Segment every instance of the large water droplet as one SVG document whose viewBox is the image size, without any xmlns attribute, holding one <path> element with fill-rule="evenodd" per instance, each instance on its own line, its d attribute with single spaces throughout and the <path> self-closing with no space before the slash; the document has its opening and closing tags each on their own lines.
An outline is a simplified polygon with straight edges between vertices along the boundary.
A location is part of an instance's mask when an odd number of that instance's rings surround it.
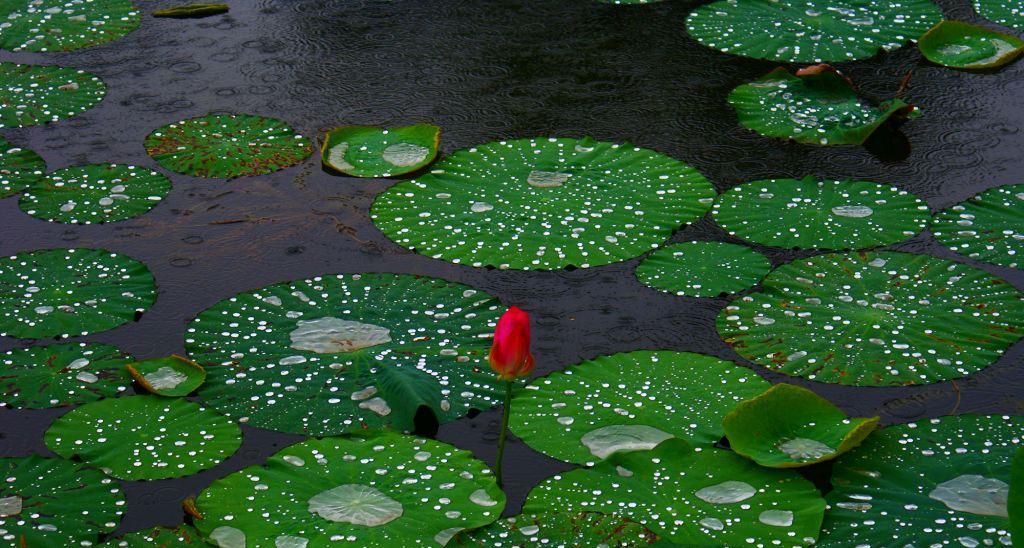
<svg viewBox="0 0 1024 548">
<path fill-rule="evenodd" d="M 700 520 L 699 524 L 704 527 L 712 530 L 719 531 L 724 529 L 724 523 L 720 520 L 716 518 L 709 518 L 711 517 Z"/>
<path fill-rule="evenodd" d="M 699 490 L 695 493 L 697 497 L 707 502 L 714 504 L 722 504 L 739 502 L 745 500 L 754 496 L 757 491 L 750 485 L 744 482 L 736 481 L 727 481 L 722 483 L 706 487 Z"/>
<path fill-rule="evenodd" d="M 220 548 L 246 548 L 246 538 L 245 533 L 236 528 L 228 526 L 221 526 L 216 528 L 210 533 L 209 538 L 215 542 Z"/>
<path fill-rule="evenodd" d="M 653 449 L 660 443 L 673 436 L 656 428 L 644 425 L 610 425 L 589 432 L 581 437 L 581 443 L 587 447 L 594 456 L 603 459 L 616 452 L 622 452 Z"/>
<path fill-rule="evenodd" d="M 19 496 L 16 495 L 0 498 L 0 517 L 9 517 L 18 515 L 22 509 L 22 500 Z"/>
<path fill-rule="evenodd" d="M 870 216 L 873 214 L 873 209 L 867 206 L 853 205 L 846 205 L 842 206 L 836 206 L 831 209 L 832 213 L 838 216 L 853 218 L 862 218 Z"/>
<path fill-rule="evenodd" d="M 470 501 L 478 505 L 488 507 L 497 505 L 499 503 L 492 499 L 485 489 L 479 489 L 470 494 Z"/>
<path fill-rule="evenodd" d="M 300 320 L 290 335 L 292 343 L 291 347 L 298 350 L 310 351 L 322 354 L 330 354 L 350 352 L 386 343 L 391 341 L 390 332 L 387 328 L 371 324 L 339 319 L 334 317 L 324 317 L 313 320 L 305 321 Z"/>
<path fill-rule="evenodd" d="M 342 142 L 329 149 L 328 154 L 328 160 L 330 165 L 340 170 L 348 170 L 355 169 L 353 165 L 347 162 L 346 155 L 349 148 L 349 143 L 345 142 Z"/>
<path fill-rule="evenodd" d="M 781 510 L 765 510 L 759 516 L 759 521 L 767 525 L 779 527 L 788 527 L 792 525 L 794 517 L 793 511 Z"/>
<path fill-rule="evenodd" d="M 799 461 L 819 459 L 836 451 L 827 445 L 819 441 L 810 439 L 797 437 L 786 441 L 779 445 L 779 449 L 788 455 L 791 459 Z"/>
<path fill-rule="evenodd" d="M 929 497 L 944 503 L 948 507 L 953 510 L 967 512 L 979 515 L 986 515 L 1008 517 L 1007 502 L 1009 488 L 1008 484 L 1000 480 L 979 475 L 969 474 L 959 476 L 951 480 L 939 484 L 929 493 Z"/>
<path fill-rule="evenodd" d="M 287 535 L 282 535 L 275 538 L 275 548 L 306 548 L 309 541 L 305 538 Z"/>
<path fill-rule="evenodd" d="M 397 143 L 386 147 L 383 153 L 383 159 L 390 164 L 400 167 L 406 167 L 418 164 L 424 161 L 430 152 L 428 148 L 410 143 Z"/>
<path fill-rule="evenodd" d="M 168 366 L 163 366 L 155 371 L 144 376 L 147 383 L 155 390 L 164 390 L 173 389 L 188 379 L 187 375 L 176 370 Z"/>
<path fill-rule="evenodd" d="M 309 499 L 309 511 L 331 521 L 372 527 L 383 525 L 396 519 L 403 514 L 402 504 L 373 487 L 357 484 L 345 484 L 321 492 Z"/>
<path fill-rule="evenodd" d="M 527 181 L 529 185 L 539 188 L 552 188 L 562 186 L 572 175 L 568 173 L 554 172 L 535 170 L 529 174 Z"/>
</svg>

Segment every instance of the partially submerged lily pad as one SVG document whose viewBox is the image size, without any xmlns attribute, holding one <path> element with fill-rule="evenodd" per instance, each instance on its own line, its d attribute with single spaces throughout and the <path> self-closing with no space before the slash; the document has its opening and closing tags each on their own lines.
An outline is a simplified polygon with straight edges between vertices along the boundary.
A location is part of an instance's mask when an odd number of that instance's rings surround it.
<svg viewBox="0 0 1024 548">
<path fill-rule="evenodd" d="M 137 29 L 140 21 L 139 13 L 130 0 L 5 0 L 0 6 L 0 48 L 14 51 L 53 52 L 69 51 L 105 43 L 119 38 Z"/>
<path fill-rule="evenodd" d="M 18 408 L 48 408 L 79 404 L 114 396 L 126 390 L 132 382 L 123 367 L 133 359 L 113 346 L 96 343 L 69 343 L 14 349 L 0 356 L 0 405 Z"/>
<path fill-rule="evenodd" d="M 167 357 L 145 360 L 128 364 L 126 368 L 133 378 L 148 391 L 161 396 L 176 397 L 186 396 L 196 390 L 205 381 L 206 373 L 202 367 L 188 359 L 175 355 Z"/>
<path fill-rule="evenodd" d="M 387 177 L 414 172 L 431 163 L 436 157 L 440 140 L 440 127 L 428 124 L 419 124 L 387 129 L 371 126 L 345 126 L 334 129 L 327 134 L 322 146 L 322 160 L 325 165 L 342 173 L 359 177 Z"/>
<path fill-rule="evenodd" d="M 19 193 L 41 179 L 46 170 L 46 162 L 37 154 L 31 150 L 19 147 L 0 137 L 0 199 Z"/>
<path fill-rule="evenodd" d="M 1024 183 L 993 188 L 977 195 L 964 202 L 939 213 L 932 219 L 931 230 L 938 241 L 952 250 L 977 260 L 1018 269 L 1021 264 L 1020 256 L 1024 256 L 1024 191 Z"/>
<path fill-rule="evenodd" d="M 777 371 L 822 382 L 864 386 L 922 384 L 964 377 L 989 365 L 1021 335 L 1024 323 L 1021 294 L 1006 282 L 970 266 L 927 256 L 892 252 L 819 255 L 784 265 L 769 274 L 762 284 L 763 291 L 734 300 L 718 317 L 718 334 L 742 356 Z"/>
<path fill-rule="evenodd" d="M 153 304 L 156 296 L 154 279 L 144 264 L 128 257 L 98 249 L 79 248 L 31 251 L 0 259 L 0 335 L 24 338 L 70 337 L 108 330 L 134 320 Z"/>
<path fill-rule="evenodd" d="M 700 218 L 710 208 L 715 192 L 711 184 L 689 165 L 650 150 L 590 139 L 540 138 L 494 142 L 456 152 L 435 164 L 429 174 L 394 185 L 377 198 L 370 212 L 373 221 L 389 238 L 403 246 L 432 257 L 479 267 L 486 266 L 529 270 L 598 266 L 631 258 L 656 247 L 681 226 Z"/>
<path fill-rule="evenodd" d="M 291 446 L 270 457 L 264 465 L 252 466 L 213 482 L 195 501 L 197 510 L 204 516 L 196 525 L 207 538 L 222 547 L 266 546 L 289 547 L 321 546 L 344 541 L 360 547 L 389 547 L 418 544 L 445 545 L 455 533 L 489 524 L 499 517 L 506 500 L 487 467 L 470 453 L 440 442 L 383 431 L 350 436 L 314 439 Z"/>
<path fill-rule="evenodd" d="M 266 174 L 297 164 L 313 151 L 309 140 L 298 134 L 286 123 L 276 119 L 244 114 L 236 115 L 210 115 L 181 121 L 155 130 L 145 140 L 145 149 L 162 167 L 175 172 L 199 177 L 228 178 Z"/>
<path fill-rule="evenodd" d="M 636 275 L 640 282 L 659 290 L 682 296 L 701 297 L 714 297 L 726 293 L 733 293 L 747 289 L 759 282 L 771 270 L 771 263 L 765 256 L 745 246 L 715 241 L 695 241 L 669 245 L 653 252 L 637 266 Z"/>
<path fill-rule="evenodd" d="M 809 390 L 782 382 L 762 394 L 741 403 L 723 419 L 723 426 L 732 450 L 764 466 L 775 468 L 789 468 L 805 466 L 833 459 L 857 446 L 876 428 L 879 418 L 850 418 L 832 403 Z"/>
<path fill-rule="evenodd" d="M 651 545 L 657 542 L 658 538 L 650 529 L 632 520 L 612 515 L 593 512 L 566 512 L 554 511 L 541 514 L 521 515 L 501 520 L 485 527 L 456 535 L 448 546 L 493 548 L 507 546 L 596 547 L 609 547 L 626 548 Z"/>
<path fill-rule="evenodd" d="M 155 171 L 130 165 L 110 164 L 94 164 L 66 168 L 48 174 L 29 188 L 22 194 L 19 205 L 27 214 L 48 221 L 76 224 L 88 224 L 118 221 L 132 218 L 147 212 L 158 204 L 171 191 L 171 182 L 163 175 Z"/>
<path fill-rule="evenodd" d="M 1020 0 L 974 0 L 973 4 L 975 9 L 980 16 L 999 24 L 1018 29 L 1024 29 L 1024 3 Z"/>
<path fill-rule="evenodd" d="M 98 76 L 85 71 L 67 67 L 32 65 L 0 62 L 0 129 L 30 126 L 53 122 L 80 114 L 96 105 L 106 95 L 106 86 Z"/>
<path fill-rule="evenodd" d="M 46 432 L 44 440 L 48 448 L 64 458 L 76 458 L 100 468 L 113 477 L 128 480 L 150 480 L 186 476 L 212 467 L 233 454 L 241 444 L 241 432 L 237 425 L 222 416 L 184 399 L 169 399 L 156 396 L 128 396 L 97 401 L 78 407 L 56 420 Z"/>
<path fill-rule="evenodd" d="M 749 182 L 730 189 L 718 197 L 712 211 L 714 220 L 732 235 L 759 244 L 785 248 L 860 249 L 892 244 L 914 236 L 926 227 L 930 216 L 927 204 L 912 194 L 893 186 L 864 181 L 819 180 L 809 176 L 802 179 L 774 179 Z"/>
<path fill-rule="evenodd" d="M 218 3 L 196 3 L 177 6 L 170 8 L 154 11 L 153 16 L 159 18 L 201 18 L 230 12 L 228 4 Z"/>
<path fill-rule="evenodd" d="M 1024 53 L 1024 41 L 1014 36 L 989 30 L 983 27 L 960 21 L 943 20 L 921 37 L 918 46 L 925 57 L 931 62 L 948 67 L 976 70 L 997 68 L 1012 61 Z"/>
<path fill-rule="evenodd" d="M 147 530 L 129 533 L 117 538 L 109 540 L 100 546 L 107 548 L 209 548 L 209 544 L 205 542 L 200 533 L 190 525 L 182 524 L 175 528 L 157 527 Z"/>
</svg>

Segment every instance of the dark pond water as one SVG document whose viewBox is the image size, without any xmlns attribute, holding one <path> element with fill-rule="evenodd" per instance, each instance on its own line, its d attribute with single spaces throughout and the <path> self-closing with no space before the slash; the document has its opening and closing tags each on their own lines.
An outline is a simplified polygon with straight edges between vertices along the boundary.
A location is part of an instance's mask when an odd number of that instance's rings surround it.
<svg viewBox="0 0 1024 548">
<path fill-rule="evenodd" d="M 502 138 L 589 135 L 603 140 L 628 141 L 669 154 L 695 166 L 723 190 L 747 180 L 807 175 L 881 181 L 909 189 L 940 210 L 989 187 L 1020 182 L 1024 174 L 1024 62 L 992 75 L 966 74 L 925 64 L 913 47 L 842 67 L 871 99 L 889 98 L 911 74 L 904 97 L 924 108 L 924 116 L 869 147 L 812 147 L 765 139 L 741 128 L 724 98 L 733 87 L 770 71 L 776 64 L 730 57 L 701 47 L 684 33 L 684 16 L 699 3 L 682 0 L 643 6 L 614 6 L 581 0 L 233 0 L 231 14 L 200 20 L 144 19 L 142 29 L 114 43 L 69 54 L 0 54 L 0 60 L 77 66 L 100 74 L 110 87 L 106 100 L 84 115 L 44 127 L 5 131 L 4 136 L 43 154 L 51 169 L 90 162 L 115 162 L 157 167 L 142 148 L 143 138 L 157 126 L 216 110 L 281 117 L 307 136 L 341 123 L 396 125 L 427 121 L 444 127 L 443 152 Z M 41 222 L 20 212 L 15 198 L 0 200 L 0 255 L 48 247 L 102 247 L 143 260 L 157 277 L 160 298 L 139 322 L 83 339 L 114 344 L 143 359 L 182 351 L 185 322 L 224 297 L 272 283 L 326 273 L 383 271 L 431 275 L 475 286 L 533 313 L 538 376 L 602 354 L 639 349 L 671 349 L 701 352 L 746 363 L 717 338 L 713 320 L 727 300 L 678 298 L 646 288 L 632 277 L 636 261 L 572 272 L 525 273 L 479 270 L 412 255 L 389 242 L 367 219 L 373 197 L 394 182 L 329 176 L 313 157 L 301 165 L 266 176 L 224 182 L 173 175 L 174 191 L 158 208 L 135 220 L 102 226 L 78 227 Z M 958 412 L 1019 413 L 1024 409 L 1024 345 L 1017 345 L 995 365 L 966 380 L 912 388 L 854 389 L 801 382 L 859 415 L 880 414 L 886 424 Z M 182 521 L 181 500 L 228 473 L 258 462 L 301 437 L 245 428 L 245 443 L 237 455 L 210 471 L 179 480 L 125 483 L 129 509 L 118 533 Z M 41 433 L 61 411 L 0 411 L 0 456 L 46 453 Z M 507 465 L 508 514 L 516 514 L 528 490 L 540 480 L 568 467 L 512 440 Z M 500 416 L 493 411 L 442 426 L 437 437 L 492 461 Z M 705 220 L 675 235 L 674 240 L 723 238 L 723 232 Z M 897 247 L 956 259 L 925 234 Z M 949 17 L 974 20 L 967 2 L 940 1 Z M 984 267 L 1024 289 L 1024 275 L 1006 268 Z M 176 1 L 139 1 L 145 14 Z M 2 352 L 29 342 L 0 338 Z M 794 257 L 768 252 L 777 265 Z"/>
</svg>

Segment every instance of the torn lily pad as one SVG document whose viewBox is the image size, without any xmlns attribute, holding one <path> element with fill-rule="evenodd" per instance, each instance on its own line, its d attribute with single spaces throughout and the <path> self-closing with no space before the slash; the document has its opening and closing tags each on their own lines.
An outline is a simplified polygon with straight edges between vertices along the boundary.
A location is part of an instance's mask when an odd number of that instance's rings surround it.
<svg viewBox="0 0 1024 548">
<path fill-rule="evenodd" d="M 972 70 L 981 70 L 997 68 L 1014 60 L 1024 52 L 1024 41 L 1014 36 L 989 30 L 983 27 L 960 21 L 944 20 L 931 29 L 920 39 L 918 46 L 924 56 L 931 62 L 948 67 Z"/>
<path fill-rule="evenodd" d="M 98 76 L 85 71 L 67 67 L 32 65 L 0 62 L 0 129 L 30 126 L 54 122 L 80 114 L 96 105 L 106 95 L 106 86 Z"/>
<path fill-rule="evenodd" d="M 521 515 L 501 520 L 485 527 L 459 534 L 447 545 L 454 547 L 473 547 L 490 548 L 508 546 L 597 547 L 602 546 L 624 548 L 652 545 L 658 541 L 658 537 L 648 528 L 634 521 L 622 517 L 594 512 L 566 512 L 554 511 L 541 514 Z"/>
<path fill-rule="evenodd" d="M 819 180 L 809 176 L 802 179 L 771 179 L 744 183 L 725 192 L 718 197 L 712 211 L 714 220 L 730 234 L 758 244 L 784 248 L 859 249 L 888 245 L 910 238 L 926 227 L 930 216 L 928 205 L 912 194 L 893 186 L 864 181 Z"/>
<path fill-rule="evenodd" d="M 0 7 L 0 48 L 18 52 L 22 51 L 41 52 L 58 52 L 75 50 L 108 42 L 123 37 L 138 28 L 140 20 L 139 12 L 129 0 L 6 0 Z"/>
<path fill-rule="evenodd" d="M 154 279 L 144 264 L 128 257 L 98 249 L 79 248 L 31 251 L 0 259 L 0 335 L 24 338 L 70 337 L 108 330 L 137 319 L 154 302 L 156 295 Z"/>
<path fill-rule="evenodd" d="M 183 524 L 175 528 L 157 527 L 148 530 L 129 533 L 117 538 L 109 540 L 100 546 L 104 548 L 207 548 L 211 545 L 206 543 L 199 532 L 191 526 Z"/>
<path fill-rule="evenodd" d="M 201 18 L 230 12 L 228 4 L 218 3 L 197 3 L 177 6 L 170 8 L 154 11 L 153 16 L 159 18 Z"/>
<path fill-rule="evenodd" d="M 725 293 L 732 293 L 748 289 L 760 281 L 771 270 L 771 263 L 765 256 L 745 246 L 713 241 L 695 241 L 668 245 L 653 252 L 637 266 L 636 277 L 641 283 L 656 289 L 682 296 L 701 297 L 715 297 Z"/>
<path fill-rule="evenodd" d="M 188 359 L 175 355 L 169 357 L 159 358 L 130 363 L 126 367 L 131 376 L 144 388 L 150 392 L 161 396 L 176 397 L 186 396 L 196 390 L 205 381 L 206 373 L 202 367 Z"/>
<path fill-rule="evenodd" d="M 973 5 L 978 14 L 983 17 L 998 24 L 1018 29 L 1024 29 L 1024 4 L 1019 0 L 974 0 Z"/>
<path fill-rule="evenodd" d="M 650 150 L 589 139 L 539 138 L 494 142 L 456 152 L 435 164 L 429 174 L 393 186 L 376 198 L 370 213 L 375 224 L 395 243 L 432 257 L 469 265 L 530 270 L 597 266 L 629 259 L 657 247 L 678 228 L 705 215 L 716 193 L 709 182 L 689 165 Z"/>
<path fill-rule="evenodd" d="M 800 143 L 819 145 L 863 144 L 873 132 L 889 119 L 917 115 L 916 109 L 899 99 L 891 99 L 876 107 L 859 98 L 849 80 L 827 65 L 820 65 L 799 70 L 795 75 L 781 67 L 750 83 L 738 86 L 730 93 L 728 100 L 735 110 L 739 121 L 743 126 L 764 136 L 793 140 Z"/>
<path fill-rule="evenodd" d="M 37 154 L 31 150 L 19 147 L 0 137 L 0 198 L 12 196 L 24 190 L 43 177 L 46 170 L 46 162 Z"/>
<path fill-rule="evenodd" d="M 334 129 L 327 134 L 322 146 L 322 160 L 325 165 L 341 173 L 359 177 L 388 177 L 414 172 L 431 163 L 436 157 L 440 140 L 440 127 L 428 124 L 419 124 L 387 129 L 371 126 L 345 126 Z"/>
<path fill-rule="evenodd" d="M 724 433 L 721 424 L 722 418 L 737 404 L 766 390 L 771 385 L 746 368 L 709 356 L 685 352 L 663 351 L 635 351 L 596 358 L 533 381 L 514 398 L 510 428 L 532 448 L 559 459 L 579 463 L 592 464 L 615 453 L 651 449 L 666 439 L 678 437 L 703 445 L 716 443 Z"/>
<path fill-rule="evenodd" d="M 175 172 L 199 177 L 218 178 L 232 178 L 267 174 L 299 163 L 312 153 L 310 140 L 298 134 L 288 125 L 280 120 L 252 115 L 210 115 L 181 121 L 155 130 L 145 139 L 145 149 L 164 168 Z"/>
<path fill-rule="evenodd" d="M 725 308 L 717 319 L 719 335 L 743 357 L 785 374 L 828 383 L 864 386 L 924 384 L 963 377 L 986 367 L 1020 337 L 1024 324 L 1021 294 L 1004 281 L 974 267 L 928 256 L 894 252 L 857 253 L 820 255 L 781 266 L 764 279 L 761 292 L 741 297 Z"/>
<path fill-rule="evenodd" d="M 960 415 L 884 428 L 870 437 L 859 447 L 835 461 L 832 479 L 834 490 L 828 496 L 829 508 L 824 525 L 820 546 L 911 546 L 1002 546 L 1010 544 L 1007 504 L 1012 460 L 1020 444 L 1024 421 L 1020 417 Z"/>
<path fill-rule="evenodd" d="M 131 361 L 131 357 L 112 346 L 96 343 L 70 343 L 14 349 L 0 356 L 0 405 L 17 408 L 49 408 L 80 404 L 114 396 L 126 390 L 131 385 L 131 380 L 124 370 L 125 365 Z"/>
<path fill-rule="evenodd" d="M 289 447 L 270 457 L 264 465 L 252 466 L 215 481 L 196 498 L 196 507 L 204 517 L 196 523 L 202 534 L 224 546 L 267 546 L 290 547 L 318 546 L 343 541 L 362 547 L 388 547 L 417 544 L 445 545 L 457 532 L 486 525 L 499 518 L 506 500 L 487 467 L 470 453 L 440 442 L 384 431 L 378 431 L 349 436 L 309 440 Z"/>
<path fill-rule="evenodd" d="M 66 168 L 48 174 L 29 188 L 22 195 L 18 206 L 28 214 L 47 221 L 74 224 L 88 224 L 118 221 L 132 218 L 147 212 L 158 204 L 171 191 L 171 182 L 163 175 L 155 171 L 130 165 L 110 164 L 94 164 Z"/>
<path fill-rule="evenodd" d="M 809 390 L 793 385 L 782 383 L 774 386 L 762 394 L 741 403 L 723 419 L 723 427 L 732 450 L 764 466 L 775 468 L 789 468 L 805 466 L 829 460 L 856 447 L 877 427 L 879 417 L 865 418 L 850 418 L 832 403 Z"/>
<path fill-rule="evenodd" d="M 57 419 L 45 433 L 44 441 L 50 450 L 65 458 L 75 458 L 102 469 L 111 476 L 127 480 L 146 480 L 182 477 L 213 467 L 234 453 L 241 444 L 241 432 L 238 426 L 224 417 L 190 401 L 149 396 L 128 396 L 97 401 L 78 407 Z"/>
<path fill-rule="evenodd" d="M 1024 184 L 997 187 L 983 192 L 962 203 L 936 214 L 932 221 L 930 229 L 940 243 L 953 251 L 981 261 L 1017 269 L 1022 263 L 1018 257 L 1024 254 Z"/>
<path fill-rule="evenodd" d="M 487 363 L 491 334 L 503 307 L 497 299 L 466 286 L 432 278 L 389 274 L 356 274 L 326 276 L 277 284 L 234 296 L 201 313 L 188 327 L 185 344 L 190 357 L 206 369 L 207 379 L 199 395 L 216 409 L 236 419 L 261 428 L 319 436 L 384 426 L 412 432 L 416 413 L 425 406 L 443 423 L 459 418 L 472 409 L 488 409 L 500 399 L 497 382 Z"/>
</svg>

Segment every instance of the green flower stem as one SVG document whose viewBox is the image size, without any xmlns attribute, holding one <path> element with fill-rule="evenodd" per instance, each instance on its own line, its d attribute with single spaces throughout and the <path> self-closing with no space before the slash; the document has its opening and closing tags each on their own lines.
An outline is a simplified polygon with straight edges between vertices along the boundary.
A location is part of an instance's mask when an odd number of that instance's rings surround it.
<svg viewBox="0 0 1024 548">
<path fill-rule="evenodd" d="M 511 402 L 513 393 L 513 379 L 506 381 L 506 393 L 503 406 L 503 413 L 496 460 L 495 467 L 495 473 L 498 486 L 502 488 L 502 464 L 507 436 Z"/>
</svg>

